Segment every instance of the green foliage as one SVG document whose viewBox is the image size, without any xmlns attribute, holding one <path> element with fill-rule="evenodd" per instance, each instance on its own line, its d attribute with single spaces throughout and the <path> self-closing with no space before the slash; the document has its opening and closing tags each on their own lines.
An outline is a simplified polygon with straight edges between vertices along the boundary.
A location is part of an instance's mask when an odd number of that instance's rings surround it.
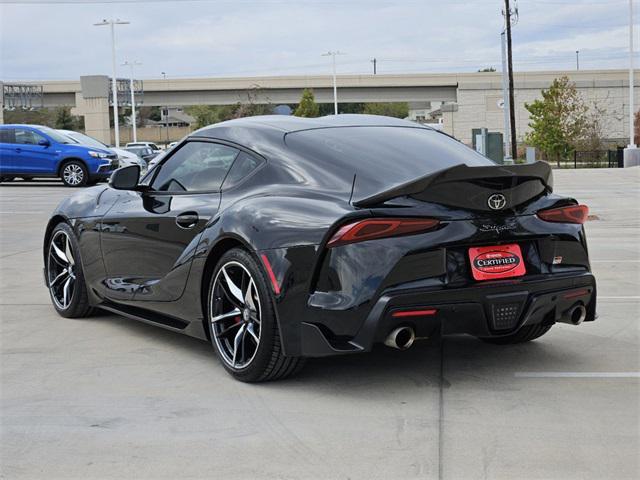
<svg viewBox="0 0 640 480">
<path fill-rule="evenodd" d="M 161 110 L 159 106 L 154 106 L 150 107 L 142 107 L 142 111 L 144 112 L 144 108 L 148 108 L 148 113 L 146 113 L 146 117 L 143 114 L 142 118 L 147 118 L 154 121 L 158 122 L 162 120 L 161 114 Z"/>
<path fill-rule="evenodd" d="M 261 105 L 250 103 L 236 103 L 238 104 L 220 106 L 216 105 L 198 105 L 186 107 L 184 111 L 196 119 L 194 127 L 197 129 L 220 122 L 232 119 L 260 115 L 266 115 L 271 113 L 272 109 L 272 105 Z"/>
<path fill-rule="evenodd" d="M 300 117 L 318 117 L 320 114 L 320 110 L 318 105 L 315 101 L 314 93 L 309 89 L 305 89 L 302 94 L 300 102 L 298 106 L 294 111 L 294 115 Z"/>
<path fill-rule="evenodd" d="M 366 103 L 362 113 L 366 114 L 379 115 L 400 118 L 406 118 L 409 114 L 409 106 L 405 101 L 400 103 Z"/>
<path fill-rule="evenodd" d="M 4 122 L 7 124 L 30 124 L 54 127 L 55 125 L 56 116 L 55 111 L 48 109 L 27 110 L 17 109 L 12 111 L 6 110 L 4 113 Z"/>
<path fill-rule="evenodd" d="M 58 107 L 56 110 L 55 128 L 59 129 L 72 130 L 77 129 L 77 123 L 75 118 L 71 114 L 71 107 Z"/>
<path fill-rule="evenodd" d="M 530 113 L 530 131 L 525 138 L 528 143 L 540 149 L 550 159 L 556 160 L 559 164 L 560 160 L 568 158 L 570 154 L 576 147 L 581 138 L 584 138 L 588 129 L 589 121 L 587 114 L 588 110 L 574 84 L 569 81 L 567 76 L 554 80 L 549 89 L 542 91 L 542 98 L 524 106 Z"/>
<path fill-rule="evenodd" d="M 478 70 L 478 72 L 496 72 L 496 68 L 494 67 L 486 67 Z"/>
</svg>

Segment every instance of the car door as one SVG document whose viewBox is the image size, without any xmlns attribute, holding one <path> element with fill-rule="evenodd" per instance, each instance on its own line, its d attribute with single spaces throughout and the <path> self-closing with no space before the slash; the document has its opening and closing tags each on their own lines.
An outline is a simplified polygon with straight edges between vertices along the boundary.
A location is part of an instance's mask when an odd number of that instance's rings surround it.
<svg viewBox="0 0 640 480">
<path fill-rule="evenodd" d="M 0 128 L 0 174 L 16 173 L 16 169 L 18 168 L 17 159 L 18 152 L 16 151 L 15 138 L 15 128 Z"/>
<path fill-rule="evenodd" d="M 184 290 L 192 258 L 201 233 L 217 213 L 220 202 L 220 188 L 225 177 L 239 152 L 237 148 L 205 140 L 192 140 L 185 143 L 156 167 L 149 181 L 149 190 L 144 192 L 134 191 L 123 192 L 120 198 L 103 218 L 101 225 L 101 244 L 106 274 L 102 287 L 105 296 L 114 300 L 157 301 L 172 301 L 178 299 Z"/>
<path fill-rule="evenodd" d="M 15 127 L 15 144 L 16 158 L 21 173 L 32 175 L 33 174 L 55 174 L 55 166 L 56 150 L 51 141 L 32 129 Z"/>
</svg>

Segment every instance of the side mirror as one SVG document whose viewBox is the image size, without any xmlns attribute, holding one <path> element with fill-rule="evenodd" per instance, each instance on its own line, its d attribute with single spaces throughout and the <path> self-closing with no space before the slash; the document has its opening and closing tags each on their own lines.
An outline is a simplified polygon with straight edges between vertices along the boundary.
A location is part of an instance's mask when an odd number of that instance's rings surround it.
<svg viewBox="0 0 640 480">
<path fill-rule="evenodd" d="M 40 139 L 38 142 L 38 145 L 41 146 L 47 147 L 51 145 L 49 140 L 44 139 Z"/>
<path fill-rule="evenodd" d="M 135 190 L 138 185 L 140 176 L 140 167 L 137 165 L 131 165 L 126 167 L 120 168 L 113 172 L 108 183 L 110 187 L 119 190 Z"/>
</svg>

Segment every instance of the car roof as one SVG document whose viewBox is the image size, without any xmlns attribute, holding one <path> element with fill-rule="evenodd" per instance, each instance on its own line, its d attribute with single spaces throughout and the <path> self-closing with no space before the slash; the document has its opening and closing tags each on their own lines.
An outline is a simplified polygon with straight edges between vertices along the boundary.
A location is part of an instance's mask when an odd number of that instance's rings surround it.
<svg viewBox="0 0 640 480">
<path fill-rule="evenodd" d="M 314 118 L 279 115 L 271 115 L 247 117 L 225 121 L 202 128 L 192 133 L 192 135 L 207 135 L 211 130 L 224 127 L 231 128 L 243 127 L 266 130 L 278 130 L 286 134 L 298 131 L 323 128 L 366 126 L 393 126 L 431 129 L 431 128 L 411 121 L 390 117 L 374 115 L 356 114 L 340 114 Z"/>
<path fill-rule="evenodd" d="M 1 126 L 0 124 L 0 128 L 25 128 L 25 127 L 34 129 L 51 128 L 46 126 L 33 124 L 2 124 Z"/>
</svg>

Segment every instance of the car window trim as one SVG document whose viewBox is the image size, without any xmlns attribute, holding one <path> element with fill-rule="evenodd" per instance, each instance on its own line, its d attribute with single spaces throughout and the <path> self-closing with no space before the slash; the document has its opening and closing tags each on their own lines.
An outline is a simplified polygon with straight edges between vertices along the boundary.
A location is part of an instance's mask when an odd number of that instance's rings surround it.
<svg viewBox="0 0 640 480">
<path fill-rule="evenodd" d="M 267 163 L 267 159 L 261 155 L 243 146 L 227 140 L 208 137 L 193 136 L 188 138 L 176 145 L 168 155 L 154 168 L 148 174 L 152 175 L 149 182 L 149 186 L 154 182 L 156 177 L 160 171 L 161 166 L 168 161 L 178 151 L 186 144 L 192 142 L 201 142 L 217 144 L 235 148 L 240 152 L 244 152 L 256 158 L 261 162 L 260 166 L 252 171 L 246 178 L 250 178 L 256 172 L 262 168 Z M 206 194 L 221 193 L 225 191 L 231 190 L 245 182 L 245 179 L 233 186 L 226 189 L 222 188 L 226 179 L 234 165 L 239 155 L 239 152 L 221 182 L 219 189 L 211 190 L 205 190 L 181 192 L 178 191 L 174 192 L 154 190 L 153 189 L 145 190 L 145 195 L 183 195 Z"/>
</svg>

